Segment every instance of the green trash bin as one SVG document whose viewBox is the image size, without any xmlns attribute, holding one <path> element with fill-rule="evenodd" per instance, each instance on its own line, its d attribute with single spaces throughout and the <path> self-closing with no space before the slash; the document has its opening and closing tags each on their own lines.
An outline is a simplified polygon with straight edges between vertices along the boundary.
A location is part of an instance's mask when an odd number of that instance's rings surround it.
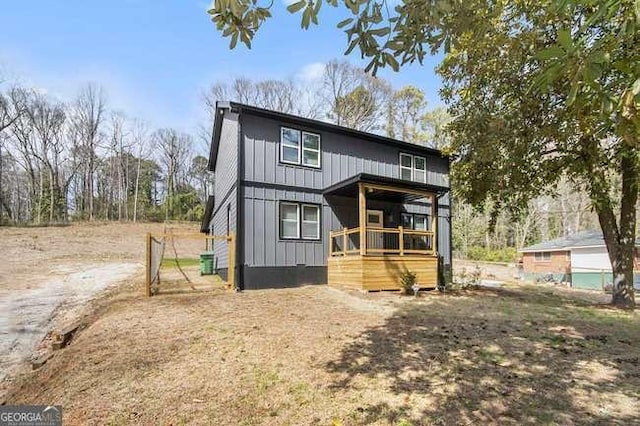
<svg viewBox="0 0 640 426">
<path fill-rule="evenodd" d="M 214 275 L 214 257 L 213 253 L 208 252 L 200 253 L 200 275 Z"/>
</svg>

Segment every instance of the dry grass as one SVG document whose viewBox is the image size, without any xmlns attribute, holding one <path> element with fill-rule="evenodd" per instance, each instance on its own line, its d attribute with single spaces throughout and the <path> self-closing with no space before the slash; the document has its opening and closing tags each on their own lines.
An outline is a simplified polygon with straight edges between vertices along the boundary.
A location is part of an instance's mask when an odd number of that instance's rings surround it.
<svg viewBox="0 0 640 426">
<path fill-rule="evenodd" d="M 599 295 L 547 287 L 523 287 L 498 290 L 482 290 L 443 295 L 430 293 L 416 299 L 385 293 L 365 295 L 350 294 L 324 287 L 230 293 L 223 290 L 182 292 L 143 299 L 133 284 L 106 300 L 87 328 L 66 348 L 39 371 L 21 377 L 8 403 L 54 403 L 63 405 L 65 424 L 238 424 L 242 425 L 367 424 L 631 424 L 640 422 L 639 312 L 624 312 L 593 305 Z"/>
</svg>

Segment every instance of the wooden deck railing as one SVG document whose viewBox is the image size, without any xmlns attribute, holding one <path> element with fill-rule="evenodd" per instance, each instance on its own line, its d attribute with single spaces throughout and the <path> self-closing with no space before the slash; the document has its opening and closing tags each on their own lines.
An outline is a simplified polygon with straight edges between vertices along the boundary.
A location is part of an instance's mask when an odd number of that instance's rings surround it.
<svg viewBox="0 0 640 426">
<path fill-rule="evenodd" d="M 365 254 L 390 255 L 435 255 L 434 244 L 435 235 L 433 231 L 404 229 L 402 226 L 397 228 L 366 228 L 365 239 L 366 237 L 366 247 Z M 342 230 L 330 232 L 330 256 L 336 256 L 357 255 L 361 253 L 360 246 L 360 227 L 346 228 Z"/>
</svg>

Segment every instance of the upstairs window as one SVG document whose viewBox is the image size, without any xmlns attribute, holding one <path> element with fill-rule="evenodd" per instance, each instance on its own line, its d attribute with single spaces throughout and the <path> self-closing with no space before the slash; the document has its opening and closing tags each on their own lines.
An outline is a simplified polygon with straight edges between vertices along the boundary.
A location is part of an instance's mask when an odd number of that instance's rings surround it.
<svg viewBox="0 0 640 426">
<path fill-rule="evenodd" d="M 320 168 L 320 163 L 321 141 L 320 135 L 308 132 L 285 127 L 281 127 L 280 160 L 283 163 L 307 166 L 309 167 Z"/>
<path fill-rule="evenodd" d="M 409 180 L 422 183 L 426 183 L 426 158 L 409 154 L 401 153 L 400 156 L 400 177 L 404 180 Z"/>
</svg>

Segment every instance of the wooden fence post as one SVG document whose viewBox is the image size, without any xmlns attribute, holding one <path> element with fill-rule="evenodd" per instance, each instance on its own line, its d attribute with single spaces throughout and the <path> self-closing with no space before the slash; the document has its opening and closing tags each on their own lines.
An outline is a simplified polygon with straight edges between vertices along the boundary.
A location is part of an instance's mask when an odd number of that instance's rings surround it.
<svg viewBox="0 0 640 426">
<path fill-rule="evenodd" d="M 234 289 L 235 285 L 235 270 L 236 264 L 235 266 L 236 249 L 235 232 L 230 232 L 228 239 L 228 247 L 229 251 L 228 256 L 227 287 L 230 289 Z"/>
<path fill-rule="evenodd" d="M 404 228 L 401 226 L 399 226 L 399 252 L 400 256 L 404 256 Z"/>
</svg>

